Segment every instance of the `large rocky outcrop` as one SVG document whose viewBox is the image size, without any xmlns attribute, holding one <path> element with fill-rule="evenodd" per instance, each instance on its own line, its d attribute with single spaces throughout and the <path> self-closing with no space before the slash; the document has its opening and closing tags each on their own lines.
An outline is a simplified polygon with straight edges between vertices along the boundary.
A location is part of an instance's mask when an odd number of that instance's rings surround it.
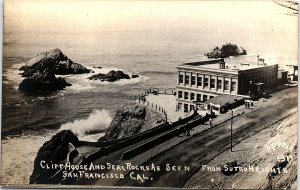
<svg viewBox="0 0 300 190">
<path fill-rule="evenodd" d="M 205 54 L 203 54 L 209 58 L 221 58 L 221 54 L 222 52 L 222 57 L 236 56 L 239 55 L 247 55 L 247 53 L 245 49 L 234 44 L 228 43 L 225 44 L 221 46 L 223 47 L 219 48 L 218 46 L 213 49 L 209 52 Z"/>
<path fill-rule="evenodd" d="M 63 75 L 70 74 L 74 74 L 89 73 L 90 70 L 77 63 L 75 63 L 71 60 L 65 55 L 63 54 L 61 50 L 57 48 L 52 50 L 48 52 L 46 51 L 39 54 L 34 57 L 27 62 L 25 66 L 24 66 L 19 69 L 25 71 L 21 75 L 27 78 L 22 81 L 19 85 L 19 90 L 26 93 L 31 93 L 55 91 L 64 89 L 67 85 L 68 86 L 72 85 L 68 83 L 62 78 L 56 78 L 55 74 Z"/>
<path fill-rule="evenodd" d="M 24 71 L 21 75 L 24 77 L 31 77 L 34 73 L 39 72 L 37 71 L 42 72 L 46 69 L 50 69 L 50 72 L 56 74 L 63 75 L 72 74 L 76 74 L 89 73 L 92 71 L 77 63 L 75 63 L 71 60 L 65 55 L 64 55 L 60 49 L 56 48 L 48 52 L 46 51 L 39 54 L 34 57 L 27 62 L 25 66 L 24 66 L 19 69 Z"/>
<path fill-rule="evenodd" d="M 105 136 L 99 139 L 100 140 L 105 140 L 116 139 L 136 134 L 157 126 L 165 122 L 165 116 L 161 113 L 158 112 L 151 109 L 146 106 L 139 105 L 134 103 L 130 103 L 125 105 L 117 111 L 117 112 L 109 127 L 106 132 Z"/>
<path fill-rule="evenodd" d="M 54 164 L 58 164 L 62 161 L 66 159 L 69 151 L 69 143 L 72 143 L 75 147 L 78 146 L 79 141 L 76 135 L 74 134 L 69 130 L 65 130 L 58 133 L 52 137 L 49 141 L 45 142 L 41 148 L 40 148 L 34 161 L 34 167 L 32 175 L 30 177 L 30 184 L 39 183 L 51 183 L 51 181 L 46 180 L 58 171 L 53 169 L 45 169 L 41 167 L 41 161 L 45 161 L 45 163 Z"/>
<path fill-rule="evenodd" d="M 29 93 L 46 92 L 61 90 L 68 86 L 71 86 L 71 84 L 67 83 L 64 79 L 60 78 L 56 78 L 54 74 L 49 72 L 50 71 L 46 70 L 42 73 L 38 71 L 32 75 L 32 76 L 25 79 L 19 84 L 19 90 L 20 90 L 25 93 Z"/>
<path fill-rule="evenodd" d="M 88 79 L 92 80 L 96 80 L 112 82 L 117 81 L 121 79 L 130 79 L 130 76 L 121 71 L 115 71 L 113 70 L 111 71 L 106 74 L 102 74 L 102 73 L 94 75 L 88 78 Z M 137 75 L 136 75 L 131 78 L 136 78 L 139 76 Z"/>
</svg>

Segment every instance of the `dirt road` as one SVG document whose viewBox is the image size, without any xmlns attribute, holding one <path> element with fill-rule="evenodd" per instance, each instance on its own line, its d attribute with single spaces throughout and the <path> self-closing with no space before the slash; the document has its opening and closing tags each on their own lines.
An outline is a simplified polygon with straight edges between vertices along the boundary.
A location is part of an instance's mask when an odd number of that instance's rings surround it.
<svg viewBox="0 0 300 190">
<path fill-rule="evenodd" d="M 143 174 L 150 179 L 143 182 L 139 180 L 132 180 L 129 175 L 125 175 L 125 179 L 119 181 L 114 185 L 123 186 L 137 186 L 160 187 L 206 187 L 211 181 L 211 179 L 205 178 L 196 181 L 197 176 L 201 176 L 201 169 L 202 165 L 208 164 L 213 160 L 230 150 L 230 121 L 226 122 L 202 132 L 172 148 L 157 155 L 144 163 L 146 165 L 153 163 L 156 165 L 161 167 L 161 171 L 152 171 L 136 172 L 142 175 Z M 274 93 L 270 99 L 255 102 L 254 106 L 250 109 L 245 110 L 245 114 L 241 115 L 233 120 L 233 142 L 234 146 L 233 148 L 236 152 L 230 154 L 234 155 L 244 154 L 254 148 L 253 146 L 262 146 L 264 142 L 262 141 L 250 144 L 241 151 L 236 150 L 237 146 L 250 137 L 254 138 L 265 130 L 273 130 L 280 125 L 281 122 L 296 114 L 297 98 L 297 88 L 290 88 Z M 189 170 L 177 171 L 166 171 L 166 164 L 168 163 L 175 166 L 187 166 Z M 264 138 L 270 138 L 270 134 L 265 133 Z M 209 176 L 209 174 L 204 175 Z"/>
</svg>

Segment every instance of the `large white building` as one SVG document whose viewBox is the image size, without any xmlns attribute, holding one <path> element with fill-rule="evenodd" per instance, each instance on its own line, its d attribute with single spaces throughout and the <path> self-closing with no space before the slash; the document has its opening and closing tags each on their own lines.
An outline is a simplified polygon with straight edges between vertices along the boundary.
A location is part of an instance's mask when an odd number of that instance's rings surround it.
<svg viewBox="0 0 300 190">
<path fill-rule="evenodd" d="M 229 64 L 225 63 L 224 59 L 213 59 L 213 60 L 181 64 L 177 68 L 178 79 L 177 82 L 177 109 L 187 111 L 195 109 L 196 103 L 205 101 L 213 98 L 219 95 L 227 94 L 232 95 L 249 95 L 249 91 L 253 90 L 253 85 L 261 86 L 262 85 L 267 88 L 273 86 L 276 82 L 278 70 L 278 65 L 273 65 L 267 66 L 266 64 L 257 62 L 250 64 L 246 63 L 242 64 L 232 63 Z"/>
</svg>

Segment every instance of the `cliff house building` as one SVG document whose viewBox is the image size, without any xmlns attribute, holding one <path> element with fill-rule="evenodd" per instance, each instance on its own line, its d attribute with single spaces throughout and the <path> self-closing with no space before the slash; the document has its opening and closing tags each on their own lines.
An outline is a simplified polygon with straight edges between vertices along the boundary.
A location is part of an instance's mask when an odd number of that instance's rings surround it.
<svg viewBox="0 0 300 190">
<path fill-rule="evenodd" d="M 278 71 L 278 65 L 267 65 L 258 57 L 257 63 L 225 63 L 224 58 L 198 62 L 186 63 L 177 66 L 177 97 L 177 110 L 190 111 L 196 108 L 198 109 L 198 103 L 204 102 L 220 95 L 249 96 L 251 92 L 262 90 L 262 88 L 272 88 L 276 83 Z"/>
</svg>

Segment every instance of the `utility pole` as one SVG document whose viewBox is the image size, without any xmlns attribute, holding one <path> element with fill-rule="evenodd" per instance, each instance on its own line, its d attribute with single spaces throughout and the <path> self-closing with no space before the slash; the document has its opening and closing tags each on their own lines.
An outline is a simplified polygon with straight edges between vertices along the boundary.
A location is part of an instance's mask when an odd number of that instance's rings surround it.
<svg viewBox="0 0 300 190">
<path fill-rule="evenodd" d="M 232 129 L 233 125 L 232 127 L 233 123 L 233 110 L 231 110 L 231 152 L 233 152 L 233 148 L 232 150 L 233 146 L 233 138 Z"/>
</svg>

